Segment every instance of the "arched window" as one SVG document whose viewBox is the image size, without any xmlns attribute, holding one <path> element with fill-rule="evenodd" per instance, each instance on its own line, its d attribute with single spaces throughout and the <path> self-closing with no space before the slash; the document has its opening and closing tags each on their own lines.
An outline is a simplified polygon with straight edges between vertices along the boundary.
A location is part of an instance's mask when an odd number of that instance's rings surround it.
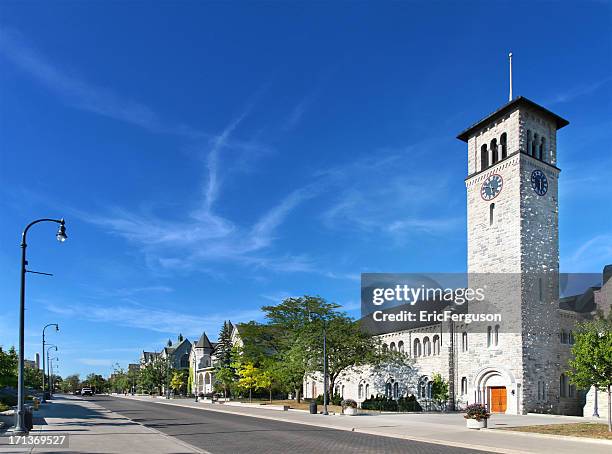
<svg viewBox="0 0 612 454">
<path fill-rule="evenodd" d="M 490 205 L 489 214 L 489 222 L 490 226 L 494 226 L 495 204 L 493 201 Z"/>
<path fill-rule="evenodd" d="M 567 343 L 567 336 L 565 330 L 562 329 L 560 332 L 560 343 L 565 344 Z"/>
<path fill-rule="evenodd" d="M 571 331 L 569 331 L 568 336 L 568 342 L 571 346 L 572 345 L 575 343 L 574 338 L 573 332 Z"/>
<path fill-rule="evenodd" d="M 440 353 L 440 337 L 437 335 L 436 334 L 433 338 L 433 355 L 439 355 Z"/>
<path fill-rule="evenodd" d="M 461 380 L 461 395 L 466 395 L 467 393 L 467 377 L 462 377 Z"/>
<path fill-rule="evenodd" d="M 546 161 L 548 160 L 548 152 L 546 148 L 546 141 L 545 137 L 542 137 L 541 141 L 540 150 L 540 159 Z"/>
<path fill-rule="evenodd" d="M 387 382 L 385 386 L 385 396 L 388 398 L 392 398 L 392 384 L 391 382 Z"/>
<path fill-rule="evenodd" d="M 366 384 L 365 387 L 365 397 L 367 400 L 370 396 L 369 391 L 370 391 L 369 384 Z"/>
<path fill-rule="evenodd" d="M 539 137 L 537 133 L 534 133 L 533 138 L 532 145 L 531 156 L 536 157 L 537 157 L 537 152 L 539 140 Z"/>
<path fill-rule="evenodd" d="M 494 334 L 494 344 L 496 347 L 499 343 L 499 335 L 500 325 L 496 325 L 495 327 Z"/>
<path fill-rule="evenodd" d="M 398 382 L 395 382 L 393 385 L 393 397 L 394 399 L 398 399 L 399 397 L 399 386 Z"/>
<path fill-rule="evenodd" d="M 566 374 L 561 374 L 559 383 L 560 389 L 560 397 L 567 397 L 567 379 L 565 375 Z"/>
<path fill-rule="evenodd" d="M 341 387 L 340 395 L 344 400 L 345 387 L 344 383 Z"/>
<path fill-rule="evenodd" d="M 396 350 L 396 346 L 395 342 L 391 342 L 390 345 L 390 351 L 395 352 Z"/>
<path fill-rule="evenodd" d="M 487 347 L 491 347 L 492 343 L 492 328 L 493 327 L 489 326 L 487 328 Z"/>
<path fill-rule="evenodd" d="M 538 381 L 538 391 L 537 398 L 538 400 L 542 400 L 542 381 Z"/>
<path fill-rule="evenodd" d="M 398 350 L 400 353 L 404 353 L 404 343 L 403 341 L 399 341 L 398 344 Z"/>
<path fill-rule="evenodd" d="M 364 386 L 362 382 L 358 387 L 358 397 L 359 399 L 363 399 Z"/>
<path fill-rule="evenodd" d="M 492 139 L 490 146 L 492 154 L 492 160 L 491 165 L 493 165 L 497 163 L 499 159 L 498 154 L 498 152 L 497 139 Z"/>
<path fill-rule="evenodd" d="M 426 336 L 423 340 L 423 356 L 430 356 L 431 354 L 431 345 L 429 337 Z"/>
<path fill-rule="evenodd" d="M 485 143 L 481 148 L 481 170 L 484 170 L 489 167 L 488 151 L 487 146 Z"/>
<path fill-rule="evenodd" d="M 526 150 L 525 150 L 527 154 L 531 154 L 532 146 L 532 134 L 530 130 L 527 130 L 527 139 Z"/>
<path fill-rule="evenodd" d="M 507 134 L 503 133 L 500 138 L 501 156 L 501 160 L 505 159 L 507 156 Z"/>
<path fill-rule="evenodd" d="M 575 389 L 576 391 L 575 385 L 571 384 L 570 384 L 568 388 L 569 393 L 568 394 L 569 397 L 571 398 L 575 397 Z"/>
<path fill-rule="evenodd" d="M 419 339 L 418 338 L 414 340 L 413 347 L 413 356 L 416 357 L 420 357 L 421 355 L 421 344 Z"/>
<path fill-rule="evenodd" d="M 462 351 L 465 352 L 468 350 L 468 336 L 467 332 L 464 331 L 462 334 Z"/>
</svg>

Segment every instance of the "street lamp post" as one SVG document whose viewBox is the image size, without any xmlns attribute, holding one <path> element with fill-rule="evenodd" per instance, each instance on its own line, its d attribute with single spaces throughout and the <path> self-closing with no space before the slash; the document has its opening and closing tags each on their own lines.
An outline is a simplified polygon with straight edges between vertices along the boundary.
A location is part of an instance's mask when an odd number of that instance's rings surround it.
<svg viewBox="0 0 612 454">
<path fill-rule="evenodd" d="M 324 403 L 323 415 L 328 415 L 328 378 L 327 355 L 327 342 L 326 338 L 327 326 L 327 320 L 324 316 L 320 315 L 317 317 L 322 321 L 323 327 L 323 376 L 324 374 L 323 381 L 324 388 L 323 391 L 323 405 Z M 312 321 L 312 313 L 309 309 L 308 313 L 308 317 L 309 321 Z"/>
<path fill-rule="evenodd" d="M 50 345 L 46 352 L 47 360 L 47 378 L 50 385 L 51 381 L 51 377 L 50 372 L 51 368 L 50 366 L 49 351 L 54 348 L 57 353 L 57 346 L 55 345 Z M 49 393 L 50 399 L 52 395 L 51 386 L 49 386 Z"/>
<path fill-rule="evenodd" d="M 323 415 L 328 415 L 328 372 L 326 344 L 326 321 L 327 320 L 323 319 L 323 362 L 324 384 L 324 395 L 323 393 L 324 401 L 324 406 Z"/>
<path fill-rule="evenodd" d="M 28 271 L 26 267 L 28 263 L 26 257 L 26 250 L 27 246 L 26 239 L 28 230 L 34 225 L 41 222 L 52 222 L 60 224 L 56 237 L 60 242 L 64 242 L 67 238 L 64 219 L 47 219 L 46 218 L 36 220 L 27 225 L 22 234 L 22 239 L 21 246 L 22 250 L 21 265 L 20 305 L 19 340 L 18 384 L 18 394 L 16 424 L 13 433 L 17 435 L 23 435 L 28 433 L 28 429 L 25 427 L 24 420 L 24 355 L 25 351 L 24 342 L 25 306 L 25 276 Z"/>
<path fill-rule="evenodd" d="M 43 393 L 42 400 L 43 403 L 46 402 L 45 381 L 45 331 L 47 327 L 51 326 L 55 326 L 56 330 L 56 332 L 59 331 L 59 327 L 57 323 L 51 323 L 53 324 L 48 324 L 43 328 L 42 335 L 42 364 L 43 378 L 42 389 Z"/>
<path fill-rule="evenodd" d="M 55 371 L 54 369 L 55 365 L 52 364 L 52 361 L 59 361 L 59 360 L 58 356 L 54 358 L 50 358 L 49 362 L 50 366 L 50 378 L 49 376 L 50 384 L 50 393 L 53 393 L 55 390 L 55 378 L 54 380 L 55 375 Z"/>
</svg>

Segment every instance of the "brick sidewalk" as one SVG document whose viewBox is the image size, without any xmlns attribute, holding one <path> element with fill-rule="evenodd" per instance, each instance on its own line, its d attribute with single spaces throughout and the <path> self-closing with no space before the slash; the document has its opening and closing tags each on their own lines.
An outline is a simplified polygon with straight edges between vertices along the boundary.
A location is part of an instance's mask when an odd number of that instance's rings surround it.
<svg viewBox="0 0 612 454">
<path fill-rule="evenodd" d="M 60 433 L 69 435 L 69 447 L 60 449 L 24 448 L 19 449 L 13 446 L 8 447 L 8 434 L 1 438 L 0 452 L 25 452 L 57 454 L 58 452 L 67 453 L 118 453 L 143 454 L 158 453 L 162 454 L 199 453 L 205 452 L 155 430 L 144 426 L 120 415 L 107 410 L 93 402 L 67 396 L 56 396 L 52 401 L 41 406 L 40 410 L 35 413 L 35 426 L 29 435 L 49 435 Z"/>
</svg>

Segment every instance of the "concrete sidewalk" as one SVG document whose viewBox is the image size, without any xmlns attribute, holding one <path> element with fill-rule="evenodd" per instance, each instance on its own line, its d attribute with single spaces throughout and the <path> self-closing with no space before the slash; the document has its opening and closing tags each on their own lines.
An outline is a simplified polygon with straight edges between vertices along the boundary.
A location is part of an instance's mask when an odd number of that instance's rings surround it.
<svg viewBox="0 0 612 454">
<path fill-rule="evenodd" d="M 199 453 L 205 452 L 158 431 L 144 426 L 89 401 L 69 396 L 56 396 L 52 401 L 41 406 L 40 410 L 34 413 L 34 428 L 29 435 L 51 435 L 59 433 L 69 435 L 69 448 L 55 449 L 35 447 L 31 448 L 18 448 L 14 446 L 7 446 L 9 433 L 0 438 L 0 452 L 67 453 L 121 453 L 140 454 L 161 453 L 166 454 Z"/>
<path fill-rule="evenodd" d="M 476 431 L 465 428 L 465 423 L 461 414 L 385 414 L 364 416 L 320 415 L 312 415 L 304 411 L 273 411 L 255 407 L 226 406 L 219 404 L 198 403 L 185 399 L 156 399 L 144 396 L 117 396 L 117 397 L 141 400 L 163 405 L 175 405 L 274 420 L 398 438 L 501 453 L 532 453 L 555 452 L 555 454 L 574 454 L 578 452 L 587 452 L 591 454 L 609 454 L 612 450 L 612 442 L 604 440 L 594 440 L 504 431 L 492 429 Z M 577 422 L 585 422 L 584 418 L 541 415 L 494 415 L 490 421 L 490 427 L 505 427 L 529 425 Z"/>
</svg>

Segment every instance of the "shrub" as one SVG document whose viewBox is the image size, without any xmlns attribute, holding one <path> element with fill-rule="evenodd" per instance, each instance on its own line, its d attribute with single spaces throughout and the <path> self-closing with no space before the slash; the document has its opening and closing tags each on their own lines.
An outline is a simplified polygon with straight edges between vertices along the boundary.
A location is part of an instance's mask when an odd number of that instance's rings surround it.
<svg viewBox="0 0 612 454">
<path fill-rule="evenodd" d="M 10 407 L 2 402 L 0 402 L 0 412 L 2 412 L 6 411 L 10 409 Z"/>
<path fill-rule="evenodd" d="M 465 419 L 474 419 L 478 421 L 488 419 L 490 416 L 490 414 L 485 406 L 478 403 L 477 403 L 466 406 L 466 413 L 464 416 Z"/>
<path fill-rule="evenodd" d="M 17 398 L 15 395 L 9 394 L 0 394 L 0 403 L 2 403 L 10 407 L 17 405 Z"/>
<path fill-rule="evenodd" d="M 377 395 L 376 397 L 372 396 L 364 401 L 361 406 L 361 409 L 383 411 L 416 412 L 423 411 L 415 396 L 402 397 L 396 400 L 383 396 Z"/>
<path fill-rule="evenodd" d="M 341 401 L 341 405 L 343 409 L 349 408 L 349 407 L 353 408 L 357 408 L 357 403 L 355 400 L 349 399 L 345 399 Z"/>
<path fill-rule="evenodd" d="M 342 399 L 342 397 L 337 394 L 332 395 L 334 396 L 328 396 L 328 404 L 333 405 L 341 405 Z M 316 400 L 317 404 L 322 405 L 323 405 L 323 396 L 322 394 L 317 396 Z"/>
</svg>

